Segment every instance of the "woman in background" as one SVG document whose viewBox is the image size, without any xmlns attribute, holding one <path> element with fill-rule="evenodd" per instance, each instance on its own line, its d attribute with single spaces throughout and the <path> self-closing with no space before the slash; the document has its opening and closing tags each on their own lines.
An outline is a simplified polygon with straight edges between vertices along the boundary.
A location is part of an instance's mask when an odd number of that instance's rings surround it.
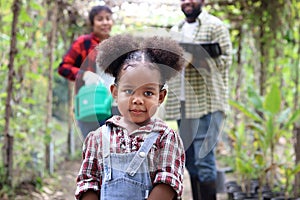
<svg viewBox="0 0 300 200">
<path fill-rule="evenodd" d="M 74 41 L 70 48 L 64 56 L 62 61 L 59 66 L 58 73 L 65 78 L 72 81 L 76 81 L 75 84 L 75 90 L 76 94 L 83 85 L 99 84 L 100 78 L 96 73 L 96 65 L 95 61 L 96 57 L 96 53 L 94 50 L 95 47 L 104 40 L 110 37 L 110 33 L 113 25 L 112 12 L 109 7 L 104 5 L 105 6 L 95 6 L 90 10 L 89 15 L 89 21 L 92 28 L 92 32 L 88 34 L 81 35 Z M 90 131 L 95 130 L 104 123 L 105 119 L 104 121 L 98 121 L 95 116 L 95 121 L 89 122 L 77 120 L 78 125 L 81 130 L 84 139 Z"/>
</svg>

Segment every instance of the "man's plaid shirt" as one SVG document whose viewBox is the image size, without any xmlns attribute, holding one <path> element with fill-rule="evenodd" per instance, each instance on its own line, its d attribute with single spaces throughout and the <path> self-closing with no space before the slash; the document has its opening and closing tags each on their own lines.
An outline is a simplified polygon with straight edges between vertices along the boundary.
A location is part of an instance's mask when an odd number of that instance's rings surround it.
<svg viewBox="0 0 300 200">
<path fill-rule="evenodd" d="M 231 56 L 232 46 L 228 29 L 221 20 L 203 10 L 197 19 L 199 25 L 195 30 L 193 34 L 193 42 L 217 42 L 220 44 L 222 55 L 215 58 L 203 58 L 203 54 L 196 57 L 194 55 L 193 59 L 201 59 L 199 67 L 192 67 L 192 65 L 185 66 L 185 90 L 185 118 L 199 118 L 202 116 L 215 111 L 222 111 L 226 112 L 228 109 L 228 73 L 232 60 Z M 180 119 L 180 96 L 181 80 L 180 75 L 168 82 L 168 87 L 169 89 L 166 106 L 166 119 Z M 172 30 L 178 32 L 183 37 L 182 27 L 185 22 L 181 22 L 178 26 L 173 27 Z M 204 65 L 208 66 L 209 70 L 205 70 L 202 66 Z"/>
</svg>

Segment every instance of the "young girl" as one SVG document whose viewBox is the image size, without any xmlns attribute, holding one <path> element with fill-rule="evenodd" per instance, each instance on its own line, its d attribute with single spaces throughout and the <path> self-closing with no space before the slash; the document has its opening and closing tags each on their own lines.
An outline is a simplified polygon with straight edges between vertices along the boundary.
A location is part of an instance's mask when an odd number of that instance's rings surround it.
<svg viewBox="0 0 300 200">
<path fill-rule="evenodd" d="M 163 37 L 149 37 L 139 41 L 139 38 L 128 35 L 118 35 L 105 40 L 98 48 L 97 62 L 98 66 L 106 68 L 105 72 L 112 75 L 115 79 L 115 83 L 111 87 L 111 92 L 118 105 L 121 116 L 114 116 L 105 122 L 107 123 L 88 135 L 83 146 L 83 161 L 77 179 L 76 198 L 84 200 L 118 200 L 123 199 L 128 200 L 181 199 L 183 184 L 183 174 L 185 159 L 183 144 L 178 134 L 170 128 L 161 120 L 152 118 L 160 104 L 164 101 L 167 92 L 164 86 L 167 80 L 176 75 L 181 69 L 183 62 L 182 55 L 183 51 L 176 41 Z"/>
</svg>

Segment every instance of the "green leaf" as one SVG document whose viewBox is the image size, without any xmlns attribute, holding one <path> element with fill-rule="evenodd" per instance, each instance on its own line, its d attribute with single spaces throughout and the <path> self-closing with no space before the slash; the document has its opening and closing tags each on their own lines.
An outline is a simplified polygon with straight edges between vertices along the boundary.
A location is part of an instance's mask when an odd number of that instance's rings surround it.
<svg viewBox="0 0 300 200">
<path fill-rule="evenodd" d="M 237 158 L 236 159 L 236 169 L 240 172 L 242 173 L 246 171 L 246 166 L 245 163 L 246 165 L 245 161 L 241 160 L 243 159 Z"/>
<path fill-rule="evenodd" d="M 26 22 L 27 22 L 31 23 L 32 21 L 32 19 L 28 14 L 25 9 L 22 9 L 20 13 L 20 18 L 23 23 Z"/>
<path fill-rule="evenodd" d="M 265 164 L 263 155 L 261 154 L 263 153 L 260 153 L 256 152 L 254 156 L 255 156 L 256 163 L 260 166 L 263 166 Z"/>
<path fill-rule="evenodd" d="M 282 123 L 286 121 L 288 118 L 291 112 L 291 108 L 288 108 L 283 111 L 281 112 L 280 113 L 278 117 L 277 120 L 278 123 Z"/>
<path fill-rule="evenodd" d="M 299 121 L 300 115 L 300 109 L 296 110 L 284 125 L 284 128 L 287 128 L 294 123 L 294 122 Z"/>
<path fill-rule="evenodd" d="M 260 125 L 262 124 L 254 123 L 250 123 L 252 124 L 248 125 L 248 129 L 249 128 L 252 130 L 254 130 L 261 134 L 264 134 L 265 133 L 265 129 L 264 126 Z"/>
<path fill-rule="evenodd" d="M 0 38 L 2 43 L 5 39 L 5 41 L 9 41 L 10 40 L 10 36 L 5 34 L 6 33 L 0 33 Z"/>
<path fill-rule="evenodd" d="M 271 89 L 269 93 L 266 96 L 264 103 L 264 109 L 272 113 L 272 114 L 276 114 L 280 111 L 281 101 L 281 96 L 279 86 L 278 88 L 277 84 L 273 84 Z"/>
<path fill-rule="evenodd" d="M 42 6 L 37 3 L 34 1 L 30 1 L 30 7 L 35 10 L 42 10 Z"/>
<path fill-rule="evenodd" d="M 249 86 L 247 89 L 249 99 L 252 103 L 256 109 L 261 109 L 263 106 L 262 98 L 258 95 L 258 93 L 253 89 L 254 88 Z"/>
<path fill-rule="evenodd" d="M 262 121 L 261 117 L 254 112 L 254 111 L 248 109 L 250 108 L 236 101 L 230 100 L 229 99 L 229 104 L 243 113 L 248 117 L 256 121 Z"/>
<path fill-rule="evenodd" d="M 300 163 L 298 163 L 292 171 L 293 175 L 294 175 L 300 172 Z"/>
<path fill-rule="evenodd" d="M 271 143 L 274 139 L 275 133 L 275 129 L 274 131 L 275 127 L 274 129 L 275 126 L 273 122 L 273 119 L 271 118 L 269 118 L 266 123 L 266 132 L 267 130 L 266 137 L 267 137 L 266 139 L 271 145 Z"/>
</svg>

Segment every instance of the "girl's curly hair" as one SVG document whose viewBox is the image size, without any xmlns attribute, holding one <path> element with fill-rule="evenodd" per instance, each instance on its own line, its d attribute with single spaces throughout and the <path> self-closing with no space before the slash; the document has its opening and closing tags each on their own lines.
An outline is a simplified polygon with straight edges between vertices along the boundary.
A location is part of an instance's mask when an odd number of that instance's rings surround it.
<svg viewBox="0 0 300 200">
<path fill-rule="evenodd" d="M 122 34 L 120 35 L 113 36 L 105 40 L 97 46 L 97 51 L 98 51 L 96 60 L 97 66 L 102 68 L 106 73 L 110 74 L 117 79 L 120 71 L 124 64 L 129 64 L 132 62 L 136 63 L 141 62 L 152 63 L 157 65 L 160 72 L 163 83 L 171 78 L 176 75 L 177 72 L 181 70 L 184 62 L 183 55 L 183 50 L 177 42 L 169 37 L 162 37 L 158 36 L 146 37 L 145 38 L 134 36 L 127 34 Z"/>
</svg>

